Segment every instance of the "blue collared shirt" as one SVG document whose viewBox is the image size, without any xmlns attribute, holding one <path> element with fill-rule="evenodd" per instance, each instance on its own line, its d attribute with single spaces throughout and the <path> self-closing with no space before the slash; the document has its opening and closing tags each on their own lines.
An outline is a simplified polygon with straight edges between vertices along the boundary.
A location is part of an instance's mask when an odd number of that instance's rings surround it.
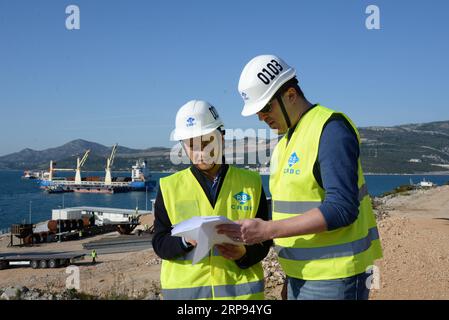
<svg viewBox="0 0 449 320">
<path fill-rule="evenodd" d="M 359 211 L 358 186 L 358 160 L 360 152 L 359 145 L 356 135 L 349 123 L 343 117 L 338 117 L 330 120 L 324 128 L 320 140 L 318 159 L 314 172 L 315 176 L 325 191 L 325 199 L 319 208 L 325 219 L 329 230 L 333 230 L 350 225 L 357 219 Z"/>
</svg>

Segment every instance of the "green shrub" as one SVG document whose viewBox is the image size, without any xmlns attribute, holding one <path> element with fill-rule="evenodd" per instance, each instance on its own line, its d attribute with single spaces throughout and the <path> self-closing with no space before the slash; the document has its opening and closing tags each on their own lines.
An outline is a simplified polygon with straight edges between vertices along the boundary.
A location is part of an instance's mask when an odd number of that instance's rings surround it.
<svg viewBox="0 0 449 320">
<path fill-rule="evenodd" d="M 416 186 L 412 185 L 401 185 L 390 191 L 384 193 L 379 197 L 386 197 L 384 196 L 403 194 L 404 192 L 404 195 L 408 195 L 411 193 L 407 193 L 405 194 L 406 191 L 411 191 L 416 189 Z"/>
</svg>

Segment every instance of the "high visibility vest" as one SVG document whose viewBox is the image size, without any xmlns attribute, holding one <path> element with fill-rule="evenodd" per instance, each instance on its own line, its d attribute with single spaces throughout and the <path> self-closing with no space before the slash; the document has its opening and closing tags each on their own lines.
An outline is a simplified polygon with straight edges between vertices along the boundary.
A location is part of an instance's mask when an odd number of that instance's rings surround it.
<svg viewBox="0 0 449 320">
<path fill-rule="evenodd" d="M 335 230 L 312 234 L 275 239 L 275 244 L 281 266 L 288 276 L 306 280 L 324 280 L 344 278 L 365 272 L 372 266 L 374 260 L 382 257 L 382 251 L 377 226 L 362 170 L 360 157 L 358 163 L 359 212 L 358 217 L 353 224 Z M 325 191 L 318 183 L 313 174 L 313 168 L 318 156 L 319 145 L 321 134 L 326 123 L 336 112 L 319 105 L 310 110 L 301 118 L 292 135 L 288 144 L 286 135 L 281 139 L 274 150 L 271 162 L 270 190 L 272 197 L 272 220 L 280 220 L 298 216 L 311 209 L 319 207 L 325 198 Z M 360 136 L 354 124 L 346 115 L 338 113 L 346 118 L 353 128 L 360 145 Z"/>
<path fill-rule="evenodd" d="M 179 299 L 264 299 L 264 276 L 262 266 L 260 262 L 246 269 L 239 268 L 235 262 L 221 256 L 217 249 L 211 249 L 208 256 L 192 266 L 193 251 L 174 260 L 163 260 L 161 270 L 161 284 L 163 297 L 170 300 Z M 170 221 L 174 225 L 195 216 L 224 216 L 232 220 L 254 218 L 257 212 L 261 195 L 261 179 L 258 173 L 248 171 L 229 166 L 214 208 L 211 205 L 201 186 L 189 168 L 160 179 L 160 186 L 166 208 Z"/>
</svg>

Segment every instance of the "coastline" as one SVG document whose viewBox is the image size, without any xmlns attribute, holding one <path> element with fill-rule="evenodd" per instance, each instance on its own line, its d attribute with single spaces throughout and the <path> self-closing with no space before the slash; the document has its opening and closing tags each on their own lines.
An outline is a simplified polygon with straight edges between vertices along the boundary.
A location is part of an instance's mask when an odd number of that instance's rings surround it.
<svg viewBox="0 0 449 320">
<path fill-rule="evenodd" d="M 405 176 L 409 175 L 413 176 L 424 175 L 449 175 L 449 170 L 447 171 L 438 171 L 411 173 L 386 173 L 368 172 L 364 172 L 364 175 L 385 176 Z M 153 171 L 148 171 L 153 174 L 155 173 L 158 174 L 174 173 L 178 171 L 174 170 L 154 171 Z M 28 169 L 0 169 L 0 172 L 22 172 Z M 104 172 L 101 170 L 83 170 L 83 172 L 95 173 L 100 172 Z M 269 173 L 267 172 L 259 172 L 260 175 L 269 175 Z M 112 170 L 112 172 L 128 172 L 126 171 L 120 170 L 114 171 L 116 170 Z M 35 169 L 33 170 L 37 170 L 39 169 Z"/>
<path fill-rule="evenodd" d="M 435 176 L 439 175 L 443 176 L 448 175 L 449 177 L 449 171 L 437 171 L 439 172 L 435 172 L 415 173 L 373 173 L 367 172 L 369 173 L 364 173 L 365 176 Z"/>
</svg>

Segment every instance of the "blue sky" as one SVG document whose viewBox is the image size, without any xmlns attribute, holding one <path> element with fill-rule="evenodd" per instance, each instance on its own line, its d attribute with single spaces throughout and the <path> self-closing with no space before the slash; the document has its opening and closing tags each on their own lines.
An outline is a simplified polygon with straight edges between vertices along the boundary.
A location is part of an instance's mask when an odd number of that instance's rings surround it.
<svg viewBox="0 0 449 320">
<path fill-rule="evenodd" d="M 169 139 L 177 109 L 191 98 L 205 99 L 215 105 L 228 128 L 266 128 L 255 117 L 245 118 L 240 115 L 242 102 L 236 89 L 242 68 L 253 57 L 260 54 L 275 53 L 296 68 L 300 83 L 309 100 L 347 113 L 358 126 L 385 125 L 449 120 L 449 60 L 449 2 L 444 0 L 390 1 L 336 0 L 278 1 L 122 1 L 46 0 L 36 1 L 0 0 L 0 156 L 28 147 L 39 150 L 60 145 L 74 139 L 80 138 L 108 145 L 115 143 L 136 148 L 172 145 Z M 65 28 L 66 8 L 71 3 L 80 7 L 81 29 L 69 31 Z M 380 8 L 381 30 L 365 29 L 366 7 L 372 3 Z"/>
</svg>

